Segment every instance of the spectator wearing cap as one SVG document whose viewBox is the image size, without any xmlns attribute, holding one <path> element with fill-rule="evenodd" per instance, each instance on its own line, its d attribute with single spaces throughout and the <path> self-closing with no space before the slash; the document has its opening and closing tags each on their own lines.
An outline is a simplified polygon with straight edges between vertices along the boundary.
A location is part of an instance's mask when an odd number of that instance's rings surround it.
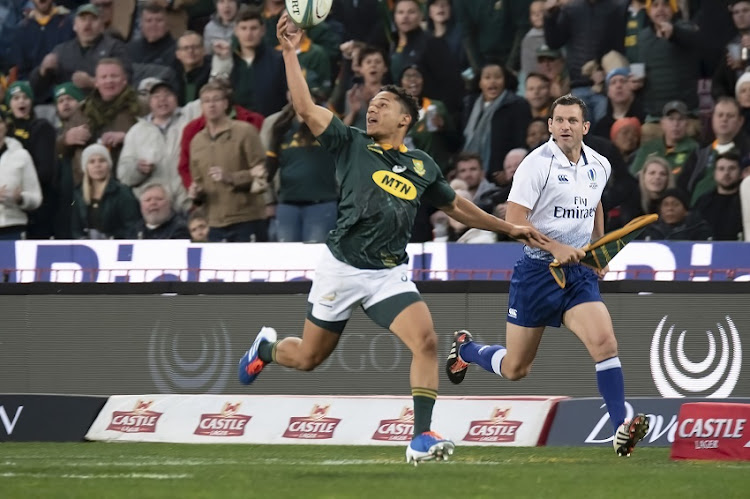
<svg viewBox="0 0 750 499">
<path fill-rule="evenodd" d="M 551 94 L 551 83 L 548 77 L 540 73 L 532 72 L 527 75 L 524 87 L 525 97 L 530 106 L 532 117 L 537 118 L 543 118 L 546 120 L 549 116 L 549 109 L 553 101 Z"/>
<path fill-rule="evenodd" d="M 205 52 L 210 55 L 213 54 L 213 46 L 215 42 L 220 41 L 227 43 L 231 43 L 231 39 L 233 34 L 239 8 L 239 4 L 238 0 L 217 0 L 214 2 L 216 9 L 210 20 L 204 28 L 203 35 L 203 41 Z"/>
<path fill-rule="evenodd" d="M 173 68 L 176 63 L 176 44 L 174 38 L 170 35 L 167 23 L 167 8 L 157 3 L 147 3 L 140 12 L 140 30 L 141 36 L 133 39 L 127 44 L 128 55 L 133 65 L 135 86 L 144 78 L 152 77 L 164 80 L 168 80 L 176 87 L 177 81 Z"/>
<path fill-rule="evenodd" d="M 429 98 L 439 100 L 444 103 L 450 112 L 457 115 L 460 111 L 464 86 L 457 63 L 451 58 L 444 57 L 451 52 L 445 41 L 435 37 L 421 28 L 422 17 L 421 4 L 416 0 L 395 0 L 393 19 L 397 30 L 397 37 L 391 47 L 390 54 L 390 70 L 393 81 L 397 81 L 405 68 L 415 63 L 423 69 L 424 85 L 424 94 Z"/>
<path fill-rule="evenodd" d="M 583 74 L 583 66 L 590 61 L 598 61 L 602 55 L 614 50 L 622 53 L 624 49 L 624 24 L 622 20 L 622 13 L 619 2 L 607 0 L 550 0 L 545 6 L 547 10 L 544 19 L 545 40 L 548 46 L 553 49 L 566 48 L 567 66 L 571 82 L 571 93 L 585 101 L 590 110 L 591 121 L 593 125 L 606 114 L 606 99 L 600 94 L 593 91 L 591 79 Z"/>
<path fill-rule="evenodd" d="M 208 238 L 212 241 L 245 242 L 255 241 L 262 242 L 267 241 L 268 228 L 264 192 L 268 189 L 265 162 L 265 152 L 257 130 L 247 123 L 230 119 L 227 113 L 229 105 L 226 88 L 220 84 L 210 82 L 201 89 L 200 95 L 201 107 L 207 126 L 195 135 L 190 144 L 190 169 L 193 183 L 188 191 L 191 198 L 204 206 L 208 216 L 210 229 Z"/>
<path fill-rule="evenodd" d="M 735 88 L 735 97 L 741 109 L 741 113 L 744 120 L 743 125 L 743 129 L 744 133 L 750 136 L 750 72 L 746 72 L 738 79 Z"/>
<path fill-rule="evenodd" d="M 27 79 L 31 73 L 58 44 L 71 40 L 74 36 L 72 18 L 68 9 L 64 7 L 57 6 L 53 0 L 33 0 L 34 8 L 19 24 L 16 30 L 11 53 L 11 62 L 17 69 L 17 77 L 21 80 Z"/>
<path fill-rule="evenodd" d="M 178 172 L 178 165 L 182 130 L 189 121 L 179 107 L 175 90 L 167 81 L 158 81 L 151 86 L 149 92 L 149 114 L 139 120 L 126 133 L 117 168 L 117 177 L 120 182 L 132 188 L 135 196 L 139 198 L 148 184 L 157 183 L 165 186 L 171 195 L 170 200 L 174 210 L 179 212 L 186 211 L 190 206 L 186 191 L 181 182 Z"/>
<path fill-rule="evenodd" d="M 537 71 L 550 81 L 550 96 L 553 100 L 570 92 L 570 79 L 566 67 L 564 59 L 560 51 L 551 49 L 547 45 L 543 45 L 536 51 L 537 61 Z"/>
<path fill-rule="evenodd" d="M 730 0 L 729 6 L 735 31 L 734 35 L 724 49 L 721 59 L 717 65 L 712 78 L 711 91 L 712 96 L 715 100 L 722 96 L 734 96 L 735 86 L 739 78 L 743 75 L 750 64 L 750 0 Z"/>
<path fill-rule="evenodd" d="M 630 71 L 629 67 L 619 67 L 609 71 L 605 79 L 607 100 L 607 111 L 604 117 L 597 122 L 591 129 L 591 133 L 602 137 L 609 138 L 611 128 L 614 122 L 620 118 L 633 117 L 637 118 L 642 124 L 645 119 L 645 115 L 640 101 L 636 96 L 629 85 Z"/>
<path fill-rule="evenodd" d="M 713 233 L 711 227 L 699 214 L 689 209 L 689 197 L 685 192 L 677 188 L 666 189 L 658 203 L 659 220 L 647 226 L 639 238 L 650 241 L 657 240 L 676 240 L 699 241 L 711 240 Z"/>
<path fill-rule="evenodd" d="M 666 103 L 676 99 L 684 102 L 690 111 L 698 109 L 698 86 L 700 54 L 702 39 L 695 25 L 677 18 L 677 2 L 673 0 L 647 0 L 646 7 L 650 23 L 638 34 L 638 56 L 633 62 L 645 64 L 645 78 L 641 92 L 645 112 L 648 116 L 657 117 Z"/>
<path fill-rule="evenodd" d="M 33 70 L 29 78 L 30 83 L 36 95 L 40 97 L 40 102 L 50 99 L 53 87 L 58 84 L 70 81 L 87 92 L 95 87 L 94 75 L 98 62 L 102 59 L 116 58 L 121 61 L 127 79 L 133 74 L 125 45 L 122 41 L 103 33 L 103 27 L 99 18 L 99 11 L 93 4 L 84 4 L 77 9 L 72 28 L 77 36 L 73 39 L 59 44 L 50 53 L 46 55 L 39 66 Z"/>
<path fill-rule="evenodd" d="M 218 45 L 214 47 L 214 54 L 212 62 L 212 75 L 228 74 L 234 90 L 233 97 L 236 103 L 246 108 L 260 112 L 265 117 L 280 110 L 286 103 L 286 77 L 282 58 L 280 53 L 264 40 L 265 28 L 260 9 L 244 6 L 240 10 L 234 32 L 234 36 L 231 47 Z"/>
<path fill-rule="evenodd" d="M 71 164 L 72 158 L 58 155 L 58 161 L 57 194 L 58 200 L 54 223 L 56 239 L 68 239 L 72 238 L 71 229 L 71 218 L 72 214 L 71 207 L 73 202 L 74 182 Z M 53 92 L 56 109 L 56 136 L 59 141 L 69 121 L 76 113 L 84 99 L 83 92 L 71 82 L 66 82 L 55 87 Z"/>
<path fill-rule="evenodd" d="M 664 106 L 659 124 L 664 136 L 645 141 L 640 147 L 630 168 L 631 173 L 635 175 L 643 166 L 647 157 L 654 154 L 667 159 L 672 167 L 672 172 L 676 177 L 680 175 L 689 158 L 698 148 L 698 143 L 691 137 L 687 136 L 688 124 L 688 109 L 684 102 L 678 101 L 671 101 Z"/>
<path fill-rule="evenodd" d="M 136 122 L 138 117 L 142 115 L 136 91 L 128 85 L 126 71 L 122 62 L 116 59 L 102 59 L 97 64 L 95 71 L 95 89 L 70 119 L 57 143 L 58 152 L 71 159 L 74 182 L 77 186 L 81 180 L 81 172 L 80 159 L 83 148 L 92 143 L 98 142 L 109 148 L 113 163 L 112 167 L 115 174 L 120 152 L 126 133 Z"/>
<path fill-rule="evenodd" d="M 722 154 L 717 155 L 714 171 L 714 179 L 716 188 L 700 197 L 696 202 L 694 208 L 713 229 L 713 239 L 721 241 L 733 241 L 742 240 L 743 227 L 739 189 L 742 180 L 739 153 L 735 148 Z"/>
<path fill-rule="evenodd" d="M 202 35 L 193 31 L 187 31 L 177 40 L 176 49 L 176 62 L 174 67 L 178 83 L 178 103 L 182 106 L 197 99 L 199 89 L 209 81 L 211 70 L 211 56 L 205 54 Z"/>
<path fill-rule="evenodd" d="M 68 121 L 75 113 L 84 99 L 83 92 L 71 82 L 68 82 L 57 85 L 53 90 L 53 94 L 57 118 L 56 131 L 60 134 Z"/>
<path fill-rule="evenodd" d="M 35 116 L 33 106 L 34 95 L 28 81 L 17 81 L 10 85 L 6 93 L 5 104 L 9 109 L 7 134 L 19 141 L 22 145 L 31 155 L 38 179 L 42 190 L 43 202 L 37 210 L 30 212 L 26 235 L 27 239 L 50 239 L 54 234 L 54 214 L 57 207 L 57 176 L 58 166 L 55 151 L 56 132 L 53 126 L 46 120 Z"/>
<path fill-rule="evenodd" d="M 612 126 L 610 132 L 610 139 L 617 148 L 625 161 L 627 165 L 631 164 L 634 158 L 635 153 L 639 146 L 641 134 L 641 124 L 637 117 L 624 117 L 616 120 Z"/>
<path fill-rule="evenodd" d="M 19 141 L 7 135 L 8 130 L 5 113 L 0 110 L 0 240 L 17 240 L 22 239 L 27 228 L 28 220 L 27 212 L 38 208 L 42 201 L 42 193 L 31 156 Z"/>
<path fill-rule="evenodd" d="M 444 104 L 440 101 L 430 99 L 424 96 L 424 80 L 422 69 L 417 65 L 411 65 L 404 69 L 399 81 L 400 85 L 416 98 L 419 105 L 419 119 L 410 129 L 404 140 L 405 145 L 409 148 L 421 149 L 432 157 L 445 173 L 449 169 L 450 157 L 459 149 L 462 139 L 462 135 Z"/>
<path fill-rule="evenodd" d="M 532 118 L 528 102 L 516 94 L 517 81 L 511 71 L 504 67 L 494 63 L 488 63 L 482 68 L 478 84 L 480 92 L 468 108 L 470 112 L 464 128 L 464 151 L 478 153 L 484 160 L 483 167 L 488 179 L 500 185 L 504 185 L 503 162 L 505 157 L 511 149 L 525 147 L 527 127 Z"/>
<path fill-rule="evenodd" d="M 533 0 L 529 6 L 529 20 L 531 27 L 526 33 L 521 41 L 520 58 L 520 74 L 527 76 L 537 70 L 537 50 L 543 45 L 545 45 L 544 30 L 544 12 L 545 0 Z"/>
<path fill-rule="evenodd" d="M 171 200 L 173 198 L 167 186 L 157 182 L 150 182 L 144 186 L 138 198 L 142 218 L 129 227 L 126 235 L 127 239 L 163 240 L 170 239 L 190 239 L 190 235 L 185 218 L 179 213 L 175 212 Z"/>
<path fill-rule="evenodd" d="M 743 121 L 739 105 L 736 100 L 730 97 L 720 97 L 713 109 L 711 121 L 711 127 L 715 140 L 710 144 L 693 152 L 686 162 L 683 172 L 678 178 L 678 186 L 690 195 L 691 207 L 704 194 L 713 190 L 716 186 L 713 173 L 717 156 L 736 148 L 739 152 L 741 158 L 750 153 L 750 138 L 742 131 Z"/>
<path fill-rule="evenodd" d="M 108 148 L 101 144 L 91 144 L 83 150 L 81 157 L 82 183 L 75 189 L 72 219 L 72 236 L 77 239 L 122 239 L 127 236 L 129 227 L 141 219 L 138 203 L 130 188 L 118 182 L 112 171 L 113 163 Z"/>
<path fill-rule="evenodd" d="M 530 0 L 499 1 L 495 0 L 454 1 L 454 7 L 458 21 L 465 38 L 466 49 L 469 53 L 470 64 L 477 74 L 483 65 L 491 61 L 517 69 L 520 65 L 519 61 L 521 41 L 530 28 L 529 13 Z"/>
</svg>

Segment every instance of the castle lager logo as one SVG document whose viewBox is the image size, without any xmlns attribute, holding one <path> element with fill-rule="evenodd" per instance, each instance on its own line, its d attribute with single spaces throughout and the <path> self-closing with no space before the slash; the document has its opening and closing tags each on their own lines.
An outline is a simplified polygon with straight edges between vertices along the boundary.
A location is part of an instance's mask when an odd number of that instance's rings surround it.
<svg viewBox="0 0 750 499">
<path fill-rule="evenodd" d="M 238 413 L 241 402 L 234 403 L 226 402 L 219 414 L 202 414 L 197 427 L 194 432 L 195 435 L 208 436 L 235 437 L 243 436 L 247 424 L 253 416 Z"/>
<path fill-rule="evenodd" d="M 403 407 L 399 416 L 397 419 L 389 419 L 381 420 L 375 432 L 371 438 L 372 440 L 387 441 L 407 441 L 411 439 L 413 433 L 414 413 L 412 407 Z"/>
<path fill-rule="evenodd" d="M 331 404 L 322 406 L 315 403 L 312 409 L 309 416 L 301 417 L 292 417 L 286 430 L 282 436 L 285 438 L 302 439 L 331 439 L 335 430 L 341 419 L 327 417 Z"/>
<path fill-rule="evenodd" d="M 492 410 L 489 420 L 479 420 L 471 421 L 469 429 L 463 441 L 504 443 L 515 441 L 518 429 L 522 425 L 522 421 L 513 421 L 507 419 L 511 408 L 496 408 Z"/>
<path fill-rule="evenodd" d="M 688 332 L 683 330 L 674 342 L 673 335 L 676 326 L 671 324 L 665 336 L 662 331 L 669 316 L 664 316 L 658 325 L 653 336 L 650 351 L 650 365 L 654 382 L 661 395 L 668 398 L 691 396 L 703 396 L 711 398 L 723 398 L 730 397 L 739 379 L 742 361 L 742 349 L 739 332 L 729 316 L 725 317 L 729 332 L 725 330 L 723 324 L 717 323 L 718 341 L 714 332 L 706 331 L 706 337 L 708 344 L 708 351 L 702 361 L 696 362 L 689 360 L 685 352 L 685 340 Z"/>
<path fill-rule="evenodd" d="M 163 413 L 157 412 L 149 410 L 154 401 L 146 401 L 138 400 L 135 405 L 133 411 L 114 411 L 111 422 L 107 428 L 109 430 L 125 433 L 154 433 L 159 419 Z"/>
</svg>

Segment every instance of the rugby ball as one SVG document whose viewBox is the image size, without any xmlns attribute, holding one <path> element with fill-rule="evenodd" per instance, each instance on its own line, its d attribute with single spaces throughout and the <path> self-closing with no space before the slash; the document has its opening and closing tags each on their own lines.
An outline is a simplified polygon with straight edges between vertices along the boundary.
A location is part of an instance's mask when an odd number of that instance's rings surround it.
<svg viewBox="0 0 750 499">
<path fill-rule="evenodd" d="M 319 24 L 324 21 L 330 12 L 332 4 L 332 0 L 285 0 L 286 8 L 290 18 L 298 27 L 305 29 L 312 27 Z"/>
</svg>

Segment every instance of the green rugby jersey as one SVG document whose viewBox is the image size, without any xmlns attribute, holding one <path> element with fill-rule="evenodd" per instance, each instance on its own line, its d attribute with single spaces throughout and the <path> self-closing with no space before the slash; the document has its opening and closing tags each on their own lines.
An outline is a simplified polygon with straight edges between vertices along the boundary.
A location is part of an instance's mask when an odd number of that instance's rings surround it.
<svg viewBox="0 0 750 499">
<path fill-rule="evenodd" d="M 410 238 L 417 210 L 422 199 L 436 207 L 450 205 L 456 195 L 445 179 L 436 163 L 425 153 L 419 150 L 408 150 L 402 146 L 397 149 L 377 143 L 362 130 L 344 125 L 335 115 L 329 126 L 318 138 L 319 142 L 334 155 L 336 163 L 336 174 L 340 189 L 339 211 L 336 228 L 328 237 L 327 245 L 336 258 L 356 268 L 365 269 L 389 268 L 407 262 L 406 246 Z"/>
</svg>

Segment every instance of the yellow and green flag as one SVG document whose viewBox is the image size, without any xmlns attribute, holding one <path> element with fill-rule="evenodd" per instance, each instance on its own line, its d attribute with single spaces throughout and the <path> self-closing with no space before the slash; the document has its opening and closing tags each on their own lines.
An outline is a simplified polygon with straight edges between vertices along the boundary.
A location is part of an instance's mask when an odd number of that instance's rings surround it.
<svg viewBox="0 0 750 499">
<path fill-rule="evenodd" d="M 623 227 L 605 235 L 596 241 L 589 244 L 582 248 L 586 254 L 579 262 L 596 270 L 600 270 L 606 267 L 609 263 L 622 249 L 628 243 L 637 237 L 646 226 L 658 220 L 658 215 L 654 214 L 650 214 L 635 218 Z M 554 260 L 549 267 L 552 274 L 558 284 L 561 288 L 565 288 L 566 280 L 564 269 L 558 261 Z"/>
</svg>

